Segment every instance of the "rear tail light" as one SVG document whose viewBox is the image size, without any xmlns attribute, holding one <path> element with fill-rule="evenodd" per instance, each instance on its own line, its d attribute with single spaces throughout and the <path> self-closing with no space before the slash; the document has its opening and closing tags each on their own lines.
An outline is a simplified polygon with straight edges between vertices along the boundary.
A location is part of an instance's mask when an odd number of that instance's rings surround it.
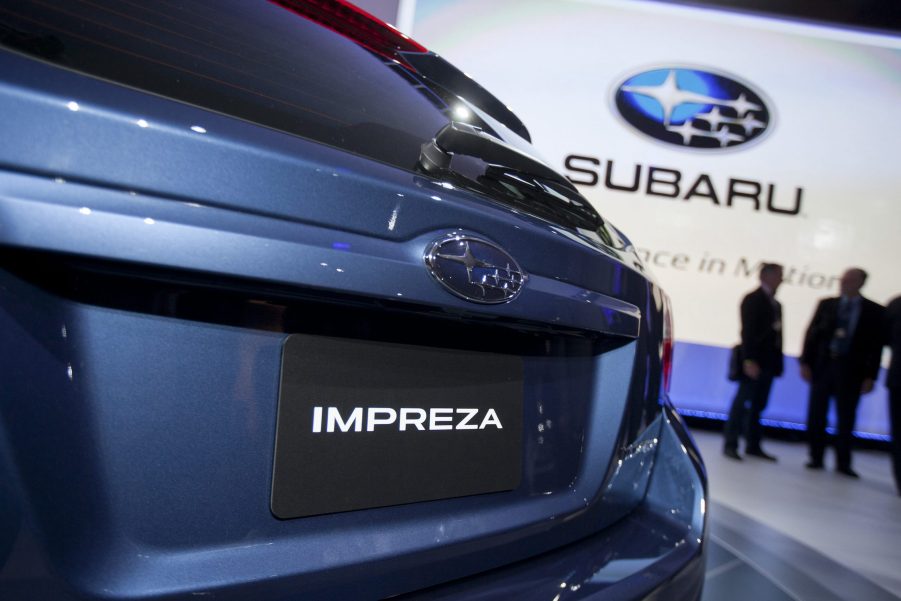
<svg viewBox="0 0 901 601">
<path fill-rule="evenodd" d="M 673 365 L 673 348 L 674 344 L 673 323 L 671 301 L 667 295 L 663 293 L 662 345 L 661 352 L 663 388 L 664 392 L 668 393 L 670 389 L 672 369 Z"/>
<path fill-rule="evenodd" d="M 345 0 L 269 0 L 274 3 L 350 39 L 381 56 L 397 62 L 408 68 L 413 69 L 402 56 L 401 52 L 414 52 L 427 53 L 427 49 L 393 27 Z"/>
</svg>

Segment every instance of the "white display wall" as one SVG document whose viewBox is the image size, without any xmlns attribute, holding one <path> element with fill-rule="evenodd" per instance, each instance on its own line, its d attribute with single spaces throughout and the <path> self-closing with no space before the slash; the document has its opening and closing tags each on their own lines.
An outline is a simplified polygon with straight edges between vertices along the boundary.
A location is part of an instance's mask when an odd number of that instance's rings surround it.
<svg viewBox="0 0 901 601">
<path fill-rule="evenodd" d="M 672 396 L 680 408 L 725 413 L 734 387 L 724 380 L 726 349 L 738 341 L 740 298 L 756 286 L 756 267 L 764 260 L 786 265 L 786 281 L 778 296 L 784 305 L 785 349 L 790 356 L 800 354 L 803 335 L 818 299 L 837 293 L 837 276 L 848 266 L 861 266 L 871 274 L 863 294 L 882 304 L 901 291 L 901 270 L 895 260 L 901 253 L 901 39 L 664 3 L 572 0 L 408 0 L 400 3 L 399 27 L 468 73 L 510 106 L 529 127 L 534 143 L 549 163 L 571 177 L 600 212 L 628 235 L 673 300 L 678 344 Z M 672 70 L 676 89 L 640 97 L 646 107 L 698 89 L 688 79 L 697 73 L 745 87 L 767 110 L 736 106 L 736 94 L 715 110 L 694 116 L 710 133 L 691 136 L 693 142 L 741 117 L 757 120 L 745 129 L 754 140 L 705 148 L 663 141 L 635 128 L 617 107 L 616 96 L 632 80 L 661 91 Z M 789 362 L 787 375 L 776 386 L 767 416 L 783 422 L 803 423 L 807 388 L 797 379 L 797 362 Z M 885 392 L 881 388 L 864 399 L 858 426 L 871 433 L 886 434 Z"/>
</svg>

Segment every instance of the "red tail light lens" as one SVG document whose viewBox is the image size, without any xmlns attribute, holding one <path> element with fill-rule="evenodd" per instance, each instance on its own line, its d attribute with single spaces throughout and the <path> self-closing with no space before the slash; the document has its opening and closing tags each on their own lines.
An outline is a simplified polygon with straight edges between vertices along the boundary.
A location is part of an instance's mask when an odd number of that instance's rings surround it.
<svg viewBox="0 0 901 601">
<path fill-rule="evenodd" d="M 663 293 L 663 318 L 661 359 L 663 372 L 662 375 L 664 391 L 668 393 L 670 389 L 673 363 L 673 352 L 674 340 L 673 323 L 671 301 L 667 295 Z"/>
<path fill-rule="evenodd" d="M 271 0 L 269 1 L 338 33 L 348 38 L 381 56 L 398 62 L 409 68 L 413 69 L 402 57 L 401 52 L 429 52 L 426 48 L 417 43 L 393 27 L 354 5 L 343 0 Z"/>
</svg>

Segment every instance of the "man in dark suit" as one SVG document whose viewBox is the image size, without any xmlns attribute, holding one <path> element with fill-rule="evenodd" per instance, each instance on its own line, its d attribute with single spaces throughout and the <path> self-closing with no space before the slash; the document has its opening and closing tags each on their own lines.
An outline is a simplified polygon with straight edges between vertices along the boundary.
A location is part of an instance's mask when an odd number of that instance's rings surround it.
<svg viewBox="0 0 901 601">
<path fill-rule="evenodd" d="M 859 295 L 868 275 L 860 268 L 850 268 L 842 276 L 840 282 L 840 297 L 823 299 L 819 304 L 806 333 L 803 352 L 800 359 L 802 376 L 810 385 L 807 426 L 810 458 L 807 468 L 822 469 L 826 438 L 826 425 L 830 398 L 835 398 L 838 418 L 838 432 L 836 440 L 837 471 L 852 478 L 860 477 L 851 467 L 851 444 L 860 395 L 871 392 L 879 369 L 883 343 L 884 307 Z"/>
<path fill-rule="evenodd" d="M 782 331 L 782 306 L 775 298 L 775 294 L 783 279 L 783 267 L 774 263 L 765 263 L 760 270 L 760 287 L 745 296 L 741 304 L 741 372 L 737 394 L 733 400 L 725 429 L 724 455 L 737 460 L 743 459 L 738 452 L 739 435 L 745 434 L 745 454 L 775 462 L 777 458 L 763 451 L 761 444 L 760 414 L 766 406 L 773 380 L 783 373 Z"/>
<path fill-rule="evenodd" d="M 891 350 L 891 361 L 886 380 L 886 385 L 889 390 L 891 434 L 891 446 L 896 487 L 901 496 L 901 295 L 890 301 L 886 309 L 886 321 L 887 343 Z"/>
</svg>

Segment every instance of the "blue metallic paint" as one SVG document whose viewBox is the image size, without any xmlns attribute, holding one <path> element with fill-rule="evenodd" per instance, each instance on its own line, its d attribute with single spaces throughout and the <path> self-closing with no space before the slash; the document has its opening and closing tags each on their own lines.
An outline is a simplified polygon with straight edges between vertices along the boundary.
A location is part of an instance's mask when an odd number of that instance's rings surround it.
<svg viewBox="0 0 901 601">
<path fill-rule="evenodd" d="M 671 414 L 652 422 L 660 389 L 658 331 L 663 302 L 630 250 L 617 251 L 452 186 L 252 124 L 61 70 L 0 50 L 2 134 L 17 144 L 0 144 L 0 247 L 76 255 L 130 265 L 274 283 L 323 296 L 338 293 L 385 302 L 402 300 L 463 321 L 479 318 L 573 329 L 617 341 L 603 352 L 569 356 L 566 343 L 549 340 L 546 355 L 526 356 L 524 485 L 511 492 L 283 521 L 269 514 L 269 496 L 279 362 L 285 332 L 251 323 L 228 325 L 196 322 L 75 302 L 0 268 L 0 356 L 4 383 L 0 397 L 0 508 L 0 555 L 0 596 L 12 598 L 177 598 L 208 593 L 226 599 L 332 598 L 350 580 L 365 599 L 396 594 L 498 568 L 498 574 L 448 590 L 498 599 L 541 577 L 547 585 L 527 587 L 533 599 L 575 575 L 583 591 L 571 597 L 635 598 L 694 568 L 701 562 L 703 476 L 689 441 Z M 519 299 L 503 307 L 474 306 L 445 292 L 423 270 L 421 257 L 430 242 L 450 232 L 479 233 L 504 246 L 531 276 Z M 501 567 L 521 560 L 527 568 Z"/>
</svg>

